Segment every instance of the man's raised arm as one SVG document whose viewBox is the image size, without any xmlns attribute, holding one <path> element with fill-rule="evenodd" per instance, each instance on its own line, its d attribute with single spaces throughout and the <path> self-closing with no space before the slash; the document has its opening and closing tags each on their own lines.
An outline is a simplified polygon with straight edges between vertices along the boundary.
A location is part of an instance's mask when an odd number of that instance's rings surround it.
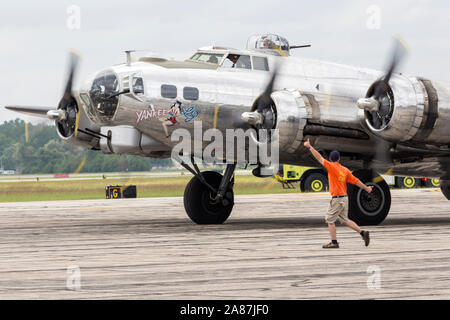
<svg viewBox="0 0 450 320">
<path fill-rule="evenodd" d="M 310 144 L 309 139 L 305 142 L 304 141 L 304 146 L 310 150 L 312 154 L 317 160 L 322 165 L 324 165 L 324 159 L 319 152 L 314 149 Z"/>
</svg>

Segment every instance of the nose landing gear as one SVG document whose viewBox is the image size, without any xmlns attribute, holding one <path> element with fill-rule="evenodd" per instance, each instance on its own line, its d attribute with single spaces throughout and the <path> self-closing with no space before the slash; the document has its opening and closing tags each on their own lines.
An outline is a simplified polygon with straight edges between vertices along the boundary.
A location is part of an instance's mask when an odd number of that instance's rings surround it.
<svg viewBox="0 0 450 320">
<path fill-rule="evenodd" d="M 233 194 L 235 164 L 228 164 L 223 175 L 215 171 L 209 171 L 201 172 L 195 163 L 192 158 L 192 167 L 181 161 L 181 165 L 191 172 L 194 176 L 187 185 L 184 194 L 184 207 L 190 219 L 197 224 L 221 224 L 225 222 L 231 213 L 234 205 L 234 192 Z"/>
</svg>

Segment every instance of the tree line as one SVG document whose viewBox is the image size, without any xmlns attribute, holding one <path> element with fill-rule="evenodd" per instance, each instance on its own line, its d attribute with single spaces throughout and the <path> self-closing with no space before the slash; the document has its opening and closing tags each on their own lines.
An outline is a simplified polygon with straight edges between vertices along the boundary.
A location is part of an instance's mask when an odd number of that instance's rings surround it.
<svg viewBox="0 0 450 320">
<path fill-rule="evenodd" d="M 99 151 L 88 150 L 65 143 L 59 139 L 54 125 L 40 124 L 35 125 L 31 124 L 26 125 L 22 119 L 6 121 L 0 125 L 0 160 L 4 170 L 14 170 L 20 173 L 26 174 L 47 173 L 72 173 L 79 168 L 81 163 L 84 162 L 81 168 L 80 172 L 112 172 L 135 171 L 149 171 L 157 167 L 169 167 L 173 165 L 171 159 L 157 159 L 126 155 L 106 155 Z"/>
</svg>

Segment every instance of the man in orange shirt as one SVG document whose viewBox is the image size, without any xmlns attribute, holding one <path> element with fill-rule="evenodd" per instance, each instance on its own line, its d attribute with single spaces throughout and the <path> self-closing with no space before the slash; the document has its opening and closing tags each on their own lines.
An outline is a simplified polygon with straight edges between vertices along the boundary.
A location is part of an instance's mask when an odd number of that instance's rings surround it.
<svg viewBox="0 0 450 320">
<path fill-rule="evenodd" d="M 336 236 L 336 229 L 335 222 L 338 221 L 356 231 L 360 234 L 364 241 L 366 246 L 368 246 L 370 241 L 369 232 L 363 230 L 353 221 L 348 218 L 348 210 L 347 183 L 353 184 L 363 189 L 368 193 L 372 192 L 372 186 L 367 186 L 354 176 L 352 174 L 349 169 L 343 166 L 339 163 L 340 155 L 338 151 L 332 151 L 330 154 L 330 161 L 325 160 L 310 144 L 309 139 L 303 145 L 308 148 L 312 154 L 328 171 L 328 179 L 330 192 L 332 197 L 326 217 L 326 220 L 331 237 L 331 242 L 323 246 L 323 248 L 339 248 Z"/>
</svg>

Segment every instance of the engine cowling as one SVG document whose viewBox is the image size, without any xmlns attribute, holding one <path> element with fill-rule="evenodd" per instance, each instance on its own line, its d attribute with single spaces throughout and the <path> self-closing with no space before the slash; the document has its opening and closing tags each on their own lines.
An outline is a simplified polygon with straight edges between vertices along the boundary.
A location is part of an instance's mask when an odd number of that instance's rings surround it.
<svg viewBox="0 0 450 320">
<path fill-rule="evenodd" d="M 279 147 L 280 153 L 294 154 L 302 147 L 303 131 L 307 121 L 307 112 L 305 102 L 301 94 L 298 90 L 283 90 L 272 93 L 271 97 L 276 108 L 277 115 L 275 128 L 278 129 L 279 139 Z"/>
<path fill-rule="evenodd" d="M 272 160 L 260 163 L 265 164 L 270 162 L 274 164 L 274 158 L 283 161 L 287 161 L 298 158 L 299 152 L 303 152 L 303 133 L 307 120 L 307 114 L 306 105 L 301 93 L 297 90 L 279 90 L 281 91 L 272 92 L 266 103 L 268 107 L 265 108 L 263 114 L 257 111 L 258 100 L 256 100 L 250 112 L 244 112 L 241 116 L 242 121 L 251 125 L 252 129 L 256 129 L 258 133 L 258 141 L 254 135 L 250 134 L 251 140 L 262 148 L 268 147 L 267 141 L 270 141 L 270 151 Z M 265 131 L 269 135 L 268 140 L 266 134 L 260 131 Z M 260 176 L 254 172 L 255 175 Z"/>
<path fill-rule="evenodd" d="M 409 78 L 402 76 L 393 76 L 390 81 L 389 85 L 384 83 L 382 87 L 383 91 L 380 99 L 378 111 L 370 111 L 366 108 L 362 109 L 365 125 L 374 133 L 389 141 L 396 142 L 406 141 L 412 139 L 418 132 L 424 112 L 425 100 L 425 89 L 423 84 L 416 78 Z M 376 81 L 369 89 L 366 96 L 368 98 L 373 96 L 375 87 L 380 84 Z"/>
<path fill-rule="evenodd" d="M 73 110 L 78 111 L 78 114 L 68 116 L 66 122 L 64 126 L 72 128 L 69 130 L 65 129 L 60 121 L 55 121 L 57 132 L 60 139 L 69 144 L 78 146 L 89 149 L 99 149 L 99 139 L 96 134 L 100 133 L 100 127 L 93 122 L 89 118 L 86 114 L 84 108 L 80 107 L 81 103 L 75 98 L 72 103 L 75 104 Z M 77 116 L 78 118 L 78 124 L 77 121 Z"/>
<path fill-rule="evenodd" d="M 258 98 L 253 105 L 250 112 L 244 112 L 241 116 L 242 121 L 249 124 L 258 131 L 267 131 L 262 141 L 258 141 L 255 136 L 254 139 L 258 145 L 267 141 L 272 141 L 276 138 L 279 145 L 279 152 L 295 153 L 302 143 L 303 133 L 303 129 L 306 124 L 307 113 L 305 103 L 299 90 L 282 90 L 271 93 L 267 108 L 261 113 L 257 111 Z M 272 136 L 272 128 L 277 130 L 276 136 Z"/>
<path fill-rule="evenodd" d="M 370 131 L 388 141 L 399 143 L 407 141 L 437 144 L 450 144 L 450 129 L 448 125 L 450 118 L 450 86 L 420 78 L 397 75 L 391 78 L 389 85 L 383 84 L 383 92 L 378 105 L 371 106 L 370 98 L 374 93 L 374 89 L 380 82 L 375 82 L 369 89 L 366 95 L 366 99 L 358 101 L 360 109 L 360 117 L 364 124 Z"/>
</svg>

